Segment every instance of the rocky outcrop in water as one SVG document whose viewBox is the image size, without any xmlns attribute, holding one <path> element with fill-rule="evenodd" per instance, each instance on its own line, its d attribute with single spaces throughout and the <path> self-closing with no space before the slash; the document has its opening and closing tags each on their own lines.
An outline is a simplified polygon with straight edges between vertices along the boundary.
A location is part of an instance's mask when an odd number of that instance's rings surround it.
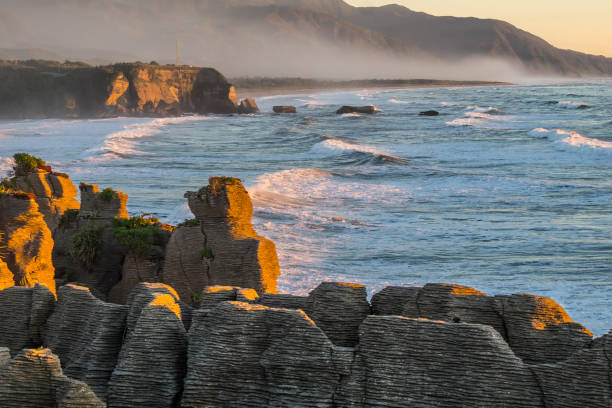
<svg viewBox="0 0 612 408">
<path fill-rule="evenodd" d="M 296 113 L 297 111 L 295 106 L 287 106 L 281 105 L 283 106 L 273 106 L 273 112 L 279 114 Z"/>
<path fill-rule="evenodd" d="M 351 113 L 368 114 L 373 114 L 377 113 L 377 111 L 376 107 L 372 105 L 367 105 L 369 106 L 343 106 L 336 111 L 336 114 L 347 114 Z"/>
<path fill-rule="evenodd" d="M 45 287 L 27 288 L 15 287 L 0 291 L 0 328 L 13 328 L 3 336 L 0 332 L 0 347 L 10 347 L 16 358 L 10 363 L 9 349 L 0 350 L 0 401 L 15 405 L 24 402 L 22 390 L 36 383 L 30 406 L 60 406 L 56 399 L 68 395 L 86 407 L 105 402 L 110 407 L 191 407 L 220 406 L 363 407 L 416 406 L 542 407 L 567 408 L 581 406 L 609 407 L 612 396 L 610 387 L 612 344 L 612 334 L 586 341 L 572 352 L 566 345 L 576 344 L 573 330 L 554 330 L 555 344 L 547 334 L 513 345 L 508 339 L 524 338 L 530 330 L 542 329 L 542 321 L 550 326 L 575 325 L 558 305 L 549 299 L 528 295 L 490 297 L 476 290 L 456 285 L 431 284 L 421 288 L 387 287 L 373 297 L 371 305 L 366 301 L 364 286 L 339 283 L 323 283 L 307 297 L 257 293 L 251 289 L 218 286 L 205 288 L 199 295 L 197 308 L 192 310 L 180 300 L 173 288 L 159 283 L 141 283 L 132 291 L 126 307 L 97 300 L 86 288 L 68 285 L 59 289 L 57 302 Z M 51 350 L 18 350 L 20 346 L 45 346 Z M 400 316 L 405 312 L 426 314 L 432 318 Z M 39 343 L 32 340 L 31 333 L 41 332 L 45 333 Z M 51 352 L 60 358 L 64 373 L 57 374 L 60 364 Z M 6 312 L 13 309 L 22 311 L 17 317 Z M 46 356 L 44 361 L 35 359 L 36 352 Z M 487 318 L 490 325 L 473 321 Z M 502 327 L 492 313 L 498 313 Z M 54 310 L 45 324 L 41 323 Z"/>
<path fill-rule="evenodd" d="M 439 112 L 434 110 L 430 110 L 426 111 L 423 111 L 419 113 L 419 116 L 438 116 L 439 114 Z"/>
<path fill-rule="evenodd" d="M 0 257 L 2 261 L 0 268 L 0 277 L 1 289 L 14 285 L 25 286 L 32 286 L 37 282 L 43 284 L 55 293 L 55 271 L 52 259 L 53 241 L 51 233 L 39 208 L 34 195 L 20 192 L 14 193 L 0 193 Z"/>
<path fill-rule="evenodd" d="M 251 223 L 253 209 L 250 197 L 239 179 L 220 177 L 212 177 L 209 181 L 209 185 L 196 192 L 185 193 L 189 206 L 196 219 L 191 226 L 178 227 L 171 237 L 166 250 L 163 278 L 163 282 L 175 287 L 182 299 L 190 299 L 207 286 L 226 285 L 253 288 L 260 292 L 274 292 L 280 271 L 274 243 L 260 236 L 255 232 Z"/>
<path fill-rule="evenodd" d="M 238 109 L 238 113 L 243 114 L 250 114 L 259 113 L 260 111 L 258 106 L 253 98 L 247 98 L 243 100 L 239 103 Z"/>
<path fill-rule="evenodd" d="M 224 76 L 214 69 L 185 66 L 162 66 L 151 64 L 135 63 L 93 67 L 82 64 L 61 64 L 42 61 L 23 61 L 17 64 L 8 64 L 0 67 L 0 75 L 4 80 L 4 86 L 0 86 L 0 100 L 11 100 L 10 104 L 0 104 L 0 118 L 58 117 L 164 116 L 176 116 L 185 113 L 238 113 L 235 89 Z"/>
</svg>

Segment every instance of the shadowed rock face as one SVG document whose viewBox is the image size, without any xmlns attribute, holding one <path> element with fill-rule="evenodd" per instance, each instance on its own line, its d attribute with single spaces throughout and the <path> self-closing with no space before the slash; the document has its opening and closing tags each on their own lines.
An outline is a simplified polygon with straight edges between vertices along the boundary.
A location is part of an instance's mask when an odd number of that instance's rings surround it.
<svg viewBox="0 0 612 408">
<path fill-rule="evenodd" d="M 59 359 L 47 349 L 25 349 L 4 367 L 0 363 L 0 406 L 8 408 L 54 408 L 58 407 L 65 408 L 103 408 L 107 406 L 99 399 L 95 395 L 86 384 L 66 377 L 62 372 Z M 4 352 L 0 348 L 0 361 Z"/>
<path fill-rule="evenodd" d="M 61 173 L 52 172 L 50 166 L 43 169 L 37 168 L 26 172 L 22 169 L 16 168 L 16 176 L 10 180 L 15 189 L 29 193 L 35 194 L 39 210 L 43 215 L 50 230 L 53 232 L 57 229 L 60 217 L 67 209 L 79 209 L 79 202 L 76 200 L 77 192 L 76 188 L 68 176 Z"/>
<path fill-rule="evenodd" d="M 99 398 L 105 399 L 108 383 L 112 373 L 117 363 L 117 358 L 122 344 L 128 307 L 103 302 L 92 295 L 87 288 L 70 284 L 60 288 L 58 292 L 58 301 L 53 312 L 46 325 L 43 338 L 45 346 L 49 347 L 61 360 L 64 373 L 71 378 L 83 381 L 89 385 Z"/>
<path fill-rule="evenodd" d="M 11 278 L 14 285 L 25 286 L 33 286 L 36 281 L 46 286 L 55 294 L 55 284 L 54 277 L 55 271 L 52 260 L 53 240 L 49 229 L 33 196 L 13 194 L 0 194 L 0 203 L 0 247 L 6 247 L 1 250 L 4 265 L 0 265 L 0 282 L 4 282 L 1 289 L 11 286 Z"/>
<path fill-rule="evenodd" d="M 37 284 L 33 287 L 24 287 L 14 286 L 0 291 L 0 316 L 0 346 L 9 348 L 13 356 L 21 350 L 25 348 L 37 347 L 42 345 L 42 329 L 53 310 L 55 303 L 55 296 L 44 286 Z"/>
<path fill-rule="evenodd" d="M 173 406 L 180 396 L 186 368 L 187 334 L 182 321 L 182 314 L 178 296 L 171 287 L 161 284 L 140 284 L 132 292 L 128 302 L 129 310 L 126 334 L 119 358 L 109 383 L 108 402 L 110 407 L 133 407 L 137 401 L 139 406 L 164 408 Z"/>
<path fill-rule="evenodd" d="M 13 104 L 0 104 L 0 117 L 11 118 L 44 117 L 98 117 L 127 116 L 176 116 L 185 113 L 236 113 L 238 109 L 234 87 L 217 71 L 211 68 L 204 68 L 161 66 L 137 63 L 96 67 L 61 65 L 58 73 L 58 67 L 53 65 L 46 66 L 40 61 L 30 65 L 26 62 L 10 67 L 2 67 L 0 73 L 11 85 L 10 89 L 0 88 L 0 96 L 5 92 L 12 92 Z"/>
<path fill-rule="evenodd" d="M 238 108 L 238 112 L 242 114 L 251 114 L 260 112 L 259 108 L 253 98 L 247 98 L 243 100 L 242 100 Z"/>
<path fill-rule="evenodd" d="M 527 363 L 551 362 L 564 360 L 581 349 L 589 346 L 592 340 L 592 334 L 583 326 L 572 321 L 564 310 L 554 300 L 530 295 L 518 295 L 489 297 L 485 294 L 474 289 L 458 285 L 442 284 L 427 284 L 422 288 L 388 287 L 373 296 L 372 303 L 374 313 L 379 315 L 394 314 L 415 318 L 423 318 L 446 321 L 485 324 L 495 328 L 506 340 L 517 355 Z"/>
<path fill-rule="evenodd" d="M 255 232 L 251 223 L 253 207 L 249 196 L 239 179 L 214 177 L 209 180 L 210 185 L 195 192 L 186 192 L 190 209 L 200 223 L 199 227 L 179 227 L 173 234 L 167 247 L 162 281 L 176 288 L 181 298 L 187 300 L 207 286 L 220 285 L 229 285 L 255 289 L 259 292 L 274 292 L 280 271 L 274 243 L 260 236 Z"/>
</svg>

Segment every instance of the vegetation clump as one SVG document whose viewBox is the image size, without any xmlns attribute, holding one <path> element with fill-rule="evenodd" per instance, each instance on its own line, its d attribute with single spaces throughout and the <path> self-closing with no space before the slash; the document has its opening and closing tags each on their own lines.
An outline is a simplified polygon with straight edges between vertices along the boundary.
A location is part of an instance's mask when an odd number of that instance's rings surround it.
<svg viewBox="0 0 612 408">
<path fill-rule="evenodd" d="M 143 216 L 137 216 L 128 219 L 116 218 L 114 221 L 113 236 L 118 243 L 130 254 L 143 258 L 147 256 L 152 246 L 161 244 L 162 234 L 160 228 L 156 225 L 160 222 L 155 218 L 146 218 Z"/>
<path fill-rule="evenodd" d="M 39 158 L 31 155 L 27 153 L 16 153 L 13 157 L 15 161 L 14 170 L 17 173 L 18 169 L 24 173 L 28 173 L 35 169 L 40 168 L 46 168 L 46 162 Z"/>
<path fill-rule="evenodd" d="M 5 184 L 5 179 L 0 185 L 0 196 L 7 195 L 13 196 L 18 199 L 29 200 L 33 200 L 37 197 L 32 193 L 27 193 L 23 191 L 19 190 L 14 190 L 9 184 Z"/>
<path fill-rule="evenodd" d="M 192 218 L 194 219 L 187 219 L 183 222 L 179 224 L 178 223 L 178 227 L 196 227 L 200 225 L 199 220 L 196 218 Z"/>
<path fill-rule="evenodd" d="M 69 252 L 71 257 L 76 261 L 80 262 L 87 267 L 93 266 L 97 258 L 98 253 L 102 246 L 102 237 L 103 227 L 90 223 L 86 229 L 76 234 L 73 238 Z"/>
<path fill-rule="evenodd" d="M 117 198 L 117 194 L 115 192 L 112 188 L 106 188 L 98 194 L 98 197 L 102 200 L 108 202 L 112 201 L 113 199 Z"/>
<path fill-rule="evenodd" d="M 210 261 L 214 260 L 214 256 L 211 248 L 206 247 L 206 248 L 203 249 L 202 254 L 202 258 Z"/>
<path fill-rule="evenodd" d="M 241 183 L 241 179 L 230 177 L 211 177 L 209 180 L 209 189 L 213 194 L 218 194 L 224 186 L 233 185 L 237 185 Z"/>
<path fill-rule="evenodd" d="M 192 304 L 195 306 L 199 306 L 203 298 L 203 292 L 201 291 L 199 292 L 195 292 L 191 294 L 191 296 Z"/>
<path fill-rule="evenodd" d="M 79 210 L 77 209 L 67 209 L 62 215 L 59 220 L 59 226 L 60 228 L 65 229 L 72 225 L 77 218 L 79 214 Z"/>
</svg>

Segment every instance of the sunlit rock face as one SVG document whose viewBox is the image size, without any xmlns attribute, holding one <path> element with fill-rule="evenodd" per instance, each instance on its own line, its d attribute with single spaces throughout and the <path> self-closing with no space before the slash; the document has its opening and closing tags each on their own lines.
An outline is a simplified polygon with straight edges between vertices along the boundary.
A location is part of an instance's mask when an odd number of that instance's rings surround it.
<svg viewBox="0 0 612 408">
<path fill-rule="evenodd" d="M 250 197 L 239 179 L 214 177 L 209 180 L 209 186 L 204 187 L 197 192 L 186 193 L 190 209 L 198 221 L 199 225 L 176 228 L 167 246 L 162 281 L 176 288 L 181 298 L 187 300 L 207 286 L 220 285 L 228 285 L 254 289 L 261 293 L 276 291 L 277 279 L 280 273 L 276 249 L 273 242 L 260 236 L 255 232 L 251 223 L 253 209 Z"/>
<path fill-rule="evenodd" d="M 61 360 L 64 373 L 71 378 L 86 382 L 100 399 L 106 399 L 108 383 L 117 362 L 118 355 L 122 345 L 128 310 L 128 306 L 106 303 L 93 296 L 87 288 L 69 284 L 60 288 L 58 292 L 58 300 L 53 313 L 48 320 L 44 331 L 43 342 L 45 346 L 50 348 Z"/>
<path fill-rule="evenodd" d="M 42 329 L 55 306 L 55 297 L 47 287 L 37 284 L 33 287 L 26 287 L 14 286 L 0 291 L 0 332 L 0 347 L 8 347 L 13 356 L 23 349 L 28 348 L 39 347 L 42 343 Z"/>
<path fill-rule="evenodd" d="M 578 351 L 590 345 L 593 336 L 585 327 L 572 321 L 567 314 L 557 303 L 550 299 L 531 295 L 519 295 L 490 297 L 474 289 L 458 285 L 442 284 L 427 284 L 422 288 L 388 287 L 373 296 L 372 301 L 373 313 L 380 315 L 396 314 L 408 317 L 455 322 L 486 324 L 496 329 L 520 358 L 530 364 L 561 361 L 566 359 Z"/>
<path fill-rule="evenodd" d="M 24 349 L 12 360 L 6 361 L 6 349 L 0 349 L 0 406 L 8 408 L 54 408 L 58 407 L 65 408 L 102 408 L 107 407 L 92 391 L 85 383 L 69 378 L 63 374 L 59 359 L 48 349 Z M 3 359 L 6 365 L 1 364 Z"/>
<path fill-rule="evenodd" d="M 35 200 L 39 206 L 39 210 L 43 215 L 49 229 L 53 232 L 57 229 L 61 215 L 67 210 L 80 208 L 77 199 L 77 190 L 67 174 L 53 172 L 50 167 L 44 165 L 44 168 L 37 168 L 26 171 L 18 167 L 15 169 L 16 175 L 10 181 L 15 190 L 23 191 L 27 193 L 31 193 L 36 196 Z"/>
<path fill-rule="evenodd" d="M 162 66 L 153 64 L 131 63 L 96 67 L 65 65 L 61 67 L 61 74 L 49 76 L 49 72 L 57 71 L 57 66 L 46 67 L 44 61 L 30 66 L 26 60 L 13 68 L 10 76 L 13 104 L 5 104 L 0 111 L 0 117 L 9 118 L 56 117 L 166 116 L 176 116 L 186 113 L 216 113 L 227 114 L 239 112 L 235 89 L 222 74 L 214 69 L 182 66 Z"/>
<path fill-rule="evenodd" d="M 23 286 L 33 286 L 37 282 L 46 286 L 55 294 L 55 284 L 54 277 L 55 271 L 52 260 L 53 241 L 51 233 L 39 208 L 34 195 L 17 193 L 15 194 L 0 194 L 0 248 L 0 254 L 4 264 L 0 266 L 0 280 L 4 287 L 11 286 L 11 277 L 14 285 Z"/>
<path fill-rule="evenodd" d="M 129 310 L 125 337 L 118 361 L 110 379 L 108 391 L 108 402 L 110 407 L 128 407 L 140 406 L 164 408 L 174 406 L 175 402 L 179 399 L 186 368 L 187 334 L 182 320 L 183 316 L 179 297 L 171 287 L 161 284 L 150 284 L 144 283 L 137 286 L 132 292 L 128 301 Z"/>
</svg>

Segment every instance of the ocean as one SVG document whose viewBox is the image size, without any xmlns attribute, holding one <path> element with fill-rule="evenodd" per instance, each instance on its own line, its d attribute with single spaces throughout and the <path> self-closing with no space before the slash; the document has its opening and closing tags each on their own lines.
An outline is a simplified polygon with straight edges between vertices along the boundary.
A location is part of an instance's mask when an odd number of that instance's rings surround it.
<svg viewBox="0 0 612 408">
<path fill-rule="evenodd" d="M 573 318 L 600 336 L 612 328 L 612 80 L 582 80 L 508 86 L 360 90 L 263 97 L 256 99 L 264 114 L 236 116 L 188 116 L 177 118 L 123 118 L 92 120 L 33 120 L 0 122 L 0 173 L 7 175 L 13 153 L 25 151 L 44 158 L 58 171 L 69 173 L 75 184 L 84 181 L 125 191 L 129 196 L 128 207 L 131 214 L 150 213 L 171 224 L 191 217 L 183 193 L 206 185 L 210 175 L 241 177 L 253 200 L 255 230 L 276 242 L 282 272 L 278 291 L 305 295 L 322 281 L 343 281 L 367 284 L 370 295 L 388 285 L 422 285 L 428 282 L 458 283 L 476 288 L 488 294 L 530 293 L 554 298 Z M 381 112 L 375 115 L 335 115 L 335 109 L 344 104 L 361 105 L 374 104 Z M 296 104 L 297 115 L 271 115 L 272 105 Z M 419 117 L 418 112 L 433 109 L 441 113 L 436 117 Z"/>
</svg>

